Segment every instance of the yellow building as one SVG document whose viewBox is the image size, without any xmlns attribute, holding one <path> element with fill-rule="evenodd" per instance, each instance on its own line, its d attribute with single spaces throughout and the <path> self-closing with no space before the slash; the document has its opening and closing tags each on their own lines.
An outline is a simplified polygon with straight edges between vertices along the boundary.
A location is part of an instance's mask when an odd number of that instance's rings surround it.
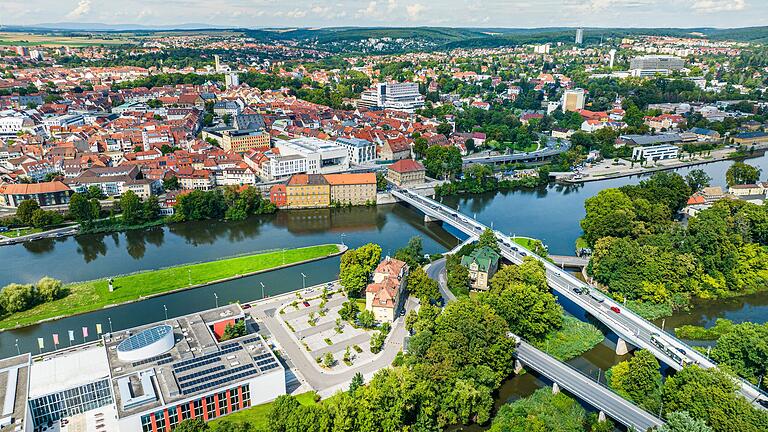
<svg viewBox="0 0 768 432">
<path fill-rule="evenodd" d="M 239 153 L 244 153 L 253 150 L 266 151 L 270 149 L 270 134 L 264 131 L 250 130 L 227 130 L 222 133 L 220 141 L 221 148 L 226 151 L 233 151 Z"/>
<path fill-rule="evenodd" d="M 330 186 L 323 175 L 315 174 L 296 174 L 291 177 L 286 187 L 286 195 L 287 207 L 292 208 L 308 208 L 329 207 L 331 200 Z"/>
<path fill-rule="evenodd" d="M 376 185 L 376 173 L 349 173 L 345 174 L 330 174 L 324 176 L 330 187 L 330 202 L 345 205 L 364 205 L 370 203 L 375 203 L 377 194 Z"/>
</svg>

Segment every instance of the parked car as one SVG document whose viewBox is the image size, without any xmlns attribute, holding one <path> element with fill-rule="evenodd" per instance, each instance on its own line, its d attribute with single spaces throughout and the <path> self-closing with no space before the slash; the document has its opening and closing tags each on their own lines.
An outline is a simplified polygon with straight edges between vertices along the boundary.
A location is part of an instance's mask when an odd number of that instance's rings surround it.
<svg viewBox="0 0 768 432">
<path fill-rule="evenodd" d="M 251 305 L 246 303 L 241 306 L 243 310 L 244 309 L 250 309 L 251 307 Z"/>
<path fill-rule="evenodd" d="M 307 301 L 304 301 L 303 304 L 305 307 L 309 307 L 310 305 L 311 304 Z"/>
</svg>

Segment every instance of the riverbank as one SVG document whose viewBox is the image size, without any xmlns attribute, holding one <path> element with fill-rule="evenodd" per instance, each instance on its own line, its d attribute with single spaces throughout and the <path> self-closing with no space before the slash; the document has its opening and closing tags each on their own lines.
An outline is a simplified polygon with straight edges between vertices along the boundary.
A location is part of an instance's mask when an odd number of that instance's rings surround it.
<svg viewBox="0 0 768 432">
<path fill-rule="evenodd" d="M 738 149 L 724 149 L 712 151 L 710 156 L 698 158 L 693 158 L 686 161 L 676 160 L 665 160 L 656 162 L 659 164 L 652 167 L 644 167 L 636 163 L 634 164 L 626 160 L 621 160 L 619 165 L 614 164 L 612 160 L 580 172 L 581 175 L 577 178 L 575 176 L 565 176 L 557 178 L 556 181 L 568 184 L 578 184 L 633 176 L 638 175 L 649 174 L 660 171 L 672 170 L 694 166 L 708 164 L 722 161 L 753 157 L 757 156 L 766 151 L 766 146 L 755 146 L 754 151 L 748 154 Z"/>
<path fill-rule="evenodd" d="M 64 286 L 67 294 L 64 298 L 35 306 L 34 308 L 7 316 L 0 320 L 0 330 L 22 327 L 142 300 L 149 298 L 250 276 L 260 273 L 306 263 L 339 255 L 346 250 L 346 246 L 334 244 L 326 244 L 314 246 L 239 256 L 201 263 L 185 264 L 156 270 L 144 271 L 112 278 L 114 291 L 109 291 L 109 278 L 105 278 L 82 282 L 71 283 Z"/>
</svg>

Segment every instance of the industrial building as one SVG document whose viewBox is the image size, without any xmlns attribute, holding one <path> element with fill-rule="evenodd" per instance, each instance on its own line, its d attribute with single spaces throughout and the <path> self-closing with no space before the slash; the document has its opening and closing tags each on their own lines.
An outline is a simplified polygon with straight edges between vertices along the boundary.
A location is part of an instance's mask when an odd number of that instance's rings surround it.
<svg viewBox="0 0 768 432">
<path fill-rule="evenodd" d="M 130 329 L 105 334 L 96 342 L 63 349 L 32 358 L 27 354 L 0 361 L 0 400 L 4 401 L 0 425 L 0 432 L 40 431 L 44 429 L 67 431 L 169 432 L 181 421 L 191 418 L 201 418 L 206 421 L 272 400 L 286 392 L 284 368 L 261 336 L 255 333 L 248 333 L 247 317 L 238 304 L 222 307 Z M 245 332 L 228 339 L 225 330 L 245 321 Z"/>
</svg>

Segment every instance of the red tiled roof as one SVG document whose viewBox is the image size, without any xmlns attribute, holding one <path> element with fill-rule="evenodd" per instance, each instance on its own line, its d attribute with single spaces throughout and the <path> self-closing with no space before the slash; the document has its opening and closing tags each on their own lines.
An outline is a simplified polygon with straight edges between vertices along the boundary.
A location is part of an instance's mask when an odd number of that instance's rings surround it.
<svg viewBox="0 0 768 432">
<path fill-rule="evenodd" d="M 401 173 L 411 172 L 418 171 L 424 171 L 425 169 L 423 165 L 417 161 L 410 159 L 404 159 L 396 162 L 388 167 L 388 169 Z"/>
</svg>

